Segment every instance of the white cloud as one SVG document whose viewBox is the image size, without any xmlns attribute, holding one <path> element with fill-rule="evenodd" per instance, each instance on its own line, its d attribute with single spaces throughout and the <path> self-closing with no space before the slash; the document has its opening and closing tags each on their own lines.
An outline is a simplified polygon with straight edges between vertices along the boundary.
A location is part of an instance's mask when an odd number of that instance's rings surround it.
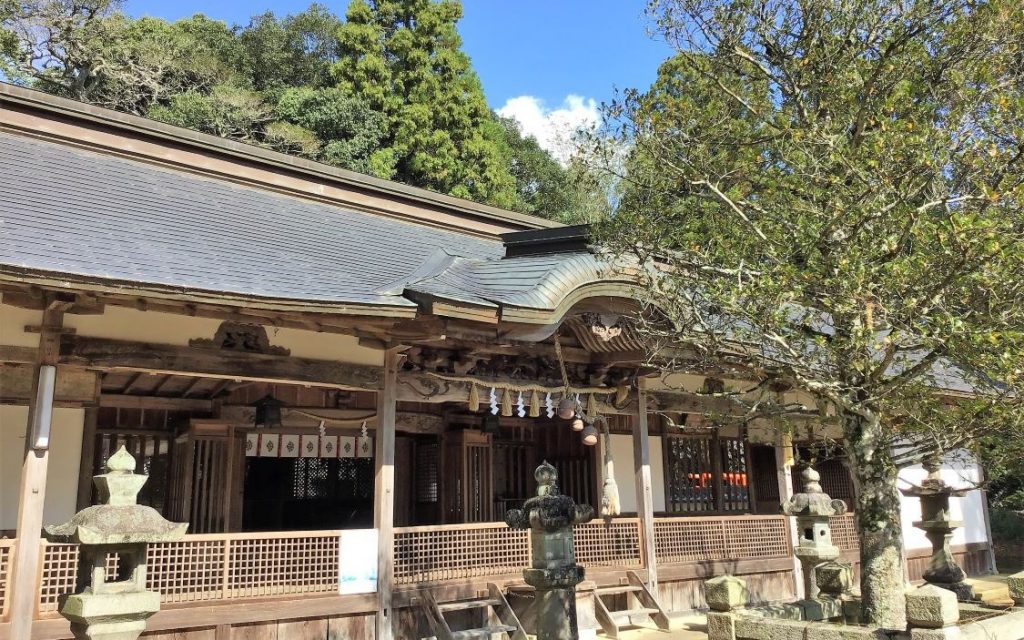
<svg viewBox="0 0 1024 640">
<path fill-rule="evenodd" d="M 515 119 L 519 124 L 523 135 L 535 137 L 538 144 L 560 162 L 566 164 L 577 148 L 573 137 L 581 130 L 593 129 L 599 123 L 600 115 L 596 101 L 590 98 L 569 94 L 559 107 L 552 109 L 546 106 L 543 100 L 533 96 L 521 96 L 509 99 L 497 112 L 500 116 Z"/>
</svg>

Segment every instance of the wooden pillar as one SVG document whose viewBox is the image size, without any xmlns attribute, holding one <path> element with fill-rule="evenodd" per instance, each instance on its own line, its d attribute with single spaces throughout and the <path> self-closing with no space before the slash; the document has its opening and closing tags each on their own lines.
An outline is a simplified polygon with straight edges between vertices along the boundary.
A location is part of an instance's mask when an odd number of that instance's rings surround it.
<svg viewBox="0 0 1024 640">
<path fill-rule="evenodd" d="M 634 463 L 637 509 L 640 522 L 642 557 L 648 576 L 647 584 L 653 593 L 657 594 L 657 569 L 654 527 L 652 478 L 650 464 L 650 456 L 647 399 L 644 389 L 644 382 L 642 378 L 638 380 L 639 389 L 638 411 L 636 420 L 632 430 L 633 434 Z"/>
<path fill-rule="evenodd" d="M 375 436 L 375 494 L 374 525 L 378 535 L 378 559 L 376 631 L 375 640 L 393 640 L 393 611 L 392 607 L 394 538 L 393 524 L 394 520 L 394 487 L 395 433 L 397 382 L 397 373 L 403 356 L 401 347 L 391 347 L 385 351 L 383 385 L 377 396 L 377 428 Z"/>
<path fill-rule="evenodd" d="M 29 411 L 24 459 L 21 477 L 16 533 L 17 539 L 9 587 L 12 591 L 10 609 L 10 640 L 30 640 L 34 615 L 39 594 L 40 550 L 48 459 L 48 443 L 41 436 L 50 434 L 50 422 L 52 417 L 55 380 L 55 366 L 59 357 L 59 345 L 65 305 L 52 300 L 44 311 L 40 332 L 40 339 Z"/>
<path fill-rule="evenodd" d="M 92 489 L 92 482 L 95 460 L 95 450 L 98 407 L 89 407 L 84 409 L 84 420 L 79 473 L 79 482 L 76 506 L 77 510 L 81 510 L 91 505 Z"/>
<path fill-rule="evenodd" d="M 779 432 L 778 442 L 775 448 L 780 502 L 785 503 L 789 501 L 794 494 L 794 487 L 792 479 L 792 468 L 794 463 L 793 454 L 793 445 L 791 433 Z M 798 600 L 804 597 L 804 584 L 799 560 L 793 554 L 792 559 L 793 568 L 792 575 L 794 582 L 794 594 Z M 794 518 L 790 517 L 789 521 L 790 541 L 791 547 L 795 547 L 799 541 L 799 533 L 794 525 Z"/>
</svg>

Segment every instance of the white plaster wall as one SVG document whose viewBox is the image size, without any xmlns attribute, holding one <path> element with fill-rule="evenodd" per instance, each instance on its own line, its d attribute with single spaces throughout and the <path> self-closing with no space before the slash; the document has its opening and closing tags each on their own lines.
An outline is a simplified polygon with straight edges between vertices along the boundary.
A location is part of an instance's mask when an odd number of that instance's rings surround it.
<svg viewBox="0 0 1024 640">
<path fill-rule="evenodd" d="M 0 344 L 22 347 L 38 348 L 39 335 L 35 333 L 27 333 L 23 330 L 25 326 L 38 326 L 42 320 L 42 311 L 29 310 L 2 304 L 2 298 L 0 298 Z"/>
<path fill-rule="evenodd" d="M 58 524 L 67 521 L 75 512 L 84 416 L 83 409 L 58 408 L 54 410 L 51 429 L 50 448 L 47 472 L 47 486 L 44 507 L 44 524 Z M 16 529 L 20 479 L 28 414 L 28 406 L 0 405 L 0 529 Z"/>
<path fill-rule="evenodd" d="M 963 522 L 963 526 L 954 532 L 951 544 L 960 545 L 987 541 L 984 498 L 980 490 L 974 489 L 962 498 L 950 498 L 950 512 L 952 518 Z M 941 471 L 943 479 L 953 487 L 966 488 L 973 486 L 982 479 L 980 466 L 963 452 L 947 458 Z M 921 519 L 920 501 L 916 498 L 901 496 L 901 515 L 905 549 L 930 549 L 931 545 L 921 530 L 913 526 L 913 522 Z M 902 469 L 899 474 L 899 487 L 904 488 L 920 484 L 928 473 L 918 465 Z"/>
<path fill-rule="evenodd" d="M 612 457 L 615 469 L 615 478 L 619 491 L 621 512 L 635 512 L 637 508 L 635 474 L 633 451 L 632 436 L 620 434 L 611 434 L 611 447 Z M 663 463 L 662 440 L 660 436 L 649 436 L 649 441 L 651 464 L 653 507 L 655 512 L 665 512 L 665 493 Z"/>
</svg>

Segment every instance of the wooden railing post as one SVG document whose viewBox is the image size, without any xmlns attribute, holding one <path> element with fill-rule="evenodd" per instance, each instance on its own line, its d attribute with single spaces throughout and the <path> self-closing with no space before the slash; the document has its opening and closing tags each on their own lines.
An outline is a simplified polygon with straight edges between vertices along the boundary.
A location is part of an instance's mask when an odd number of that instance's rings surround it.
<svg viewBox="0 0 1024 640">
<path fill-rule="evenodd" d="M 227 599 L 230 597 L 230 577 L 231 545 L 231 539 L 225 537 L 223 547 L 222 589 L 222 598 Z"/>
<path fill-rule="evenodd" d="M 657 593 L 657 570 L 653 513 L 653 492 L 650 459 L 647 401 L 644 379 L 640 378 L 638 382 L 639 387 L 637 416 L 632 430 L 633 434 L 634 464 L 638 515 L 642 554 L 641 561 L 647 572 L 647 586 L 652 592 Z"/>
</svg>

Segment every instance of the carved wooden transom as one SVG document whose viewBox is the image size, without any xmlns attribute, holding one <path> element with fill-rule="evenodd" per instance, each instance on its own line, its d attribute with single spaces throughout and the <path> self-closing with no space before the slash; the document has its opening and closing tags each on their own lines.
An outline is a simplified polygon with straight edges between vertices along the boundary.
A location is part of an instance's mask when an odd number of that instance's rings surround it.
<svg viewBox="0 0 1024 640">
<path fill-rule="evenodd" d="M 191 347 L 205 348 L 273 355 L 290 355 L 290 350 L 283 347 L 270 345 L 268 336 L 264 327 L 257 324 L 241 323 L 230 321 L 226 321 L 221 324 L 212 340 L 199 338 L 191 339 L 189 343 Z"/>
</svg>

